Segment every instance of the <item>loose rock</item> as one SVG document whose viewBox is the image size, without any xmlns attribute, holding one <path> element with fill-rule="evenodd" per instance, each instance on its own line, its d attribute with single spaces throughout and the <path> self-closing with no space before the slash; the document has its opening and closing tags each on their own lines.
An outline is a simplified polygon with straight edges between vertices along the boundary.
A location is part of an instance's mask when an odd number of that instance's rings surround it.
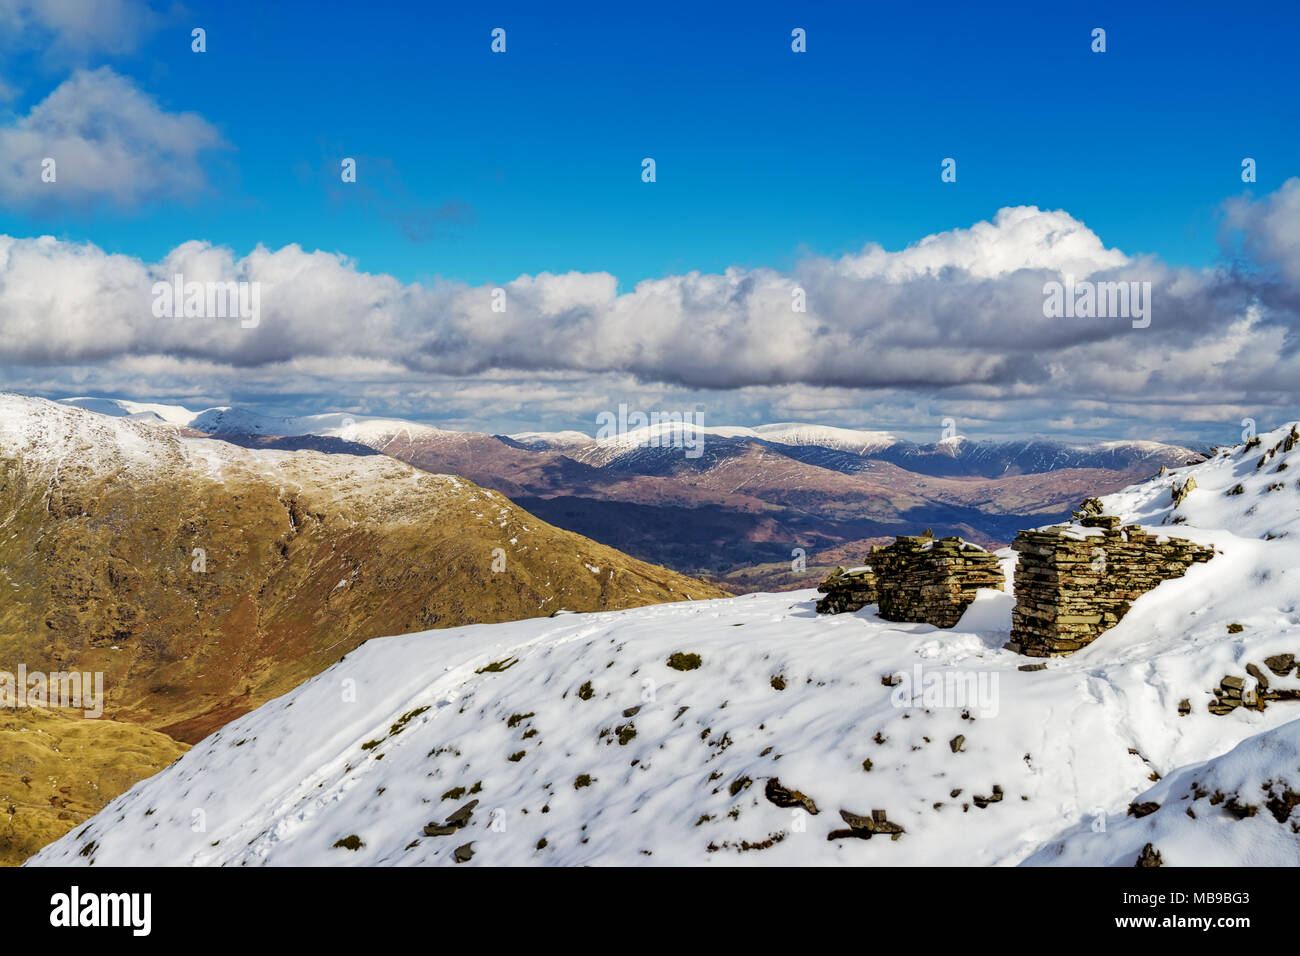
<svg viewBox="0 0 1300 956">
<path fill-rule="evenodd" d="M 764 795 L 770 802 L 779 807 L 784 808 L 803 807 L 809 814 L 816 815 L 819 811 L 813 799 L 797 790 L 786 788 L 780 783 L 779 778 L 774 777 L 769 779 L 765 787 Z M 864 769 L 870 768 L 864 765 Z"/>
</svg>

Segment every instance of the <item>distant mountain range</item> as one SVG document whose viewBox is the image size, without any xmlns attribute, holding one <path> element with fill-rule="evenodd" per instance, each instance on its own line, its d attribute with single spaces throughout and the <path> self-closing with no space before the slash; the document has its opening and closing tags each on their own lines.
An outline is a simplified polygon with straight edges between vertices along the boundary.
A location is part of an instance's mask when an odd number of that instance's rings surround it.
<svg viewBox="0 0 1300 956">
<path fill-rule="evenodd" d="M 1021 529 L 1064 517 L 1082 497 L 1116 491 L 1160 471 L 1201 459 L 1208 448 L 1148 441 L 1116 441 L 1076 444 L 1041 438 L 976 442 L 960 436 L 922 445 L 887 433 L 789 422 L 752 427 L 663 424 L 599 439 L 574 431 L 492 435 L 439 428 L 409 421 L 334 413 L 282 419 L 231 406 L 202 410 L 113 399 L 72 398 L 65 403 L 257 447 L 389 455 L 431 472 L 457 474 L 507 495 L 543 519 L 647 560 L 690 573 L 703 573 L 736 590 L 806 583 L 831 564 L 855 561 L 872 543 L 931 527 L 937 534 L 957 534 L 983 545 L 1004 545 Z M 807 571 L 795 571 L 800 549 Z"/>
</svg>

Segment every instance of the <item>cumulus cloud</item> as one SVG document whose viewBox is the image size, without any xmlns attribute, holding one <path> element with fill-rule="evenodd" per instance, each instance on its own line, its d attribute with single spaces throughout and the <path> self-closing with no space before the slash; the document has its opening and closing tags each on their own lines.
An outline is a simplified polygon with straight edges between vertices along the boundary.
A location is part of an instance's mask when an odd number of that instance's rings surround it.
<svg viewBox="0 0 1300 956">
<path fill-rule="evenodd" d="M 929 236 L 899 252 L 888 252 L 878 245 L 870 244 L 861 253 L 843 258 L 839 266 L 853 278 L 880 278 L 897 283 L 927 276 L 937 276 L 953 268 L 979 279 L 995 279 L 1025 269 L 1045 269 L 1069 272 L 1083 278 L 1095 272 L 1122 266 L 1129 260 L 1120 250 L 1105 248 L 1100 238 L 1079 221 L 1063 211 L 1043 211 L 1033 206 L 1007 207 L 998 211 L 992 222 L 978 222 L 968 229 L 959 229 Z"/>
<path fill-rule="evenodd" d="M 874 245 L 840 258 L 807 258 L 788 272 L 759 268 L 668 276 L 623 289 L 610 273 L 525 274 L 495 287 L 441 281 L 422 285 L 359 270 L 347 256 L 289 246 L 244 255 L 194 240 L 152 263 L 50 238 L 0 238 L 0 360 L 10 380 L 49 390 L 56 380 L 112 392 L 114 380 L 159 394 L 245 395 L 462 423 L 581 424 L 582 411 L 629 400 L 708 406 L 713 422 L 808 418 L 831 423 L 893 426 L 954 416 L 1004 434 L 1032 420 L 1047 430 L 1121 428 L 1145 435 L 1233 416 L 1293 415 L 1300 361 L 1288 348 L 1299 259 L 1293 213 L 1300 181 L 1291 181 L 1273 196 L 1232 206 L 1226 216 L 1265 263 L 1260 269 L 1182 269 L 1113 249 L 1068 212 L 1005 208 L 989 221 L 931 236 L 893 253 Z M 1152 322 L 1140 329 L 1124 318 L 1045 318 L 1043 285 L 1068 273 L 1082 280 L 1151 282 Z M 188 282 L 259 282 L 262 314 L 257 328 L 241 328 L 238 320 L 154 317 L 150 288 L 179 274 Z M 806 297 L 807 312 L 791 309 L 796 289 Z"/>
<path fill-rule="evenodd" d="M 65 205 L 82 205 L 105 201 L 125 207 L 161 200 L 194 198 L 207 184 L 199 156 L 224 144 L 216 129 L 196 113 L 166 112 L 157 101 L 106 66 L 92 71 L 78 70 L 25 115 L 0 128 L 0 201 L 13 205 L 38 208 Z M 55 161 L 55 182 L 42 179 L 43 163 L 47 158 Z"/>
</svg>

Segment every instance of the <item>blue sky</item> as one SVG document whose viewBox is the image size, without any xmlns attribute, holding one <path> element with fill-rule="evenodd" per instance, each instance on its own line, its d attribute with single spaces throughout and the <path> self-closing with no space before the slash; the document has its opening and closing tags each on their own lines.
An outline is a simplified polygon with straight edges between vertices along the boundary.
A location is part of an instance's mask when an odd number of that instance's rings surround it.
<svg viewBox="0 0 1300 956">
<path fill-rule="evenodd" d="M 1294 383 L 1300 376 L 1300 115 L 1294 75 L 1300 4 L 1100 4 L 906 5 L 733 3 L 628 5 L 371 3 L 328 9 L 304 3 L 0 0 L 0 383 L 47 396 L 94 393 L 190 404 L 251 403 L 272 411 L 388 414 L 476 429 L 584 428 L 615 407 L 707 411 L 713 424 L 801 420 L 932 436 L 949 417 L 973 437 L 1030 436 L 1231 439 L 1246 416 L 1265 426 L 1300 416 Z M 193 277 L 249 280 L 265 287 L 265 319 L 252 328 L 158 323 L 145 297 L 152 281 L 183 269 Z M 1154 284 L 1155 320 L 1145 329 L 1044 318 L 1042 284 L 1071 272 Z M 509 315 L 489 310 L 488 290 L 508 289 Z M 40 180 L 42 157 L 58 154 L 58 183 Z M 358 182 L 340 182 L 342 158 L 357 159 Z M 793 287 L 807 291 L 807 314 L 791 312 Z M 491 53 L 491 30 L 506 29 L 506 54 Z M 1257 161 L 1257 182 L 1242 183 L 1242 158 Z M 191 52 L 192 28 L 206 30 L 206 53 Z M 940 163 L 955 158 L 957 182 L 941 182 Z M 806 30 L 807 53 L 791 51 L 793 28 Z M 642 182 L 642 158 L 655 159 L 657 182 Z M 1106 52 L 1091 50 L 1096 27 L 1106 30 Z"/>
<path fill-rule="evenodd" d="M 804 249 L 831 255 L 875 240 L 892 249 L 1020 203 L 1067 209 L 1113 246 L 1193 266 L 1214 260 L 1218 204 L 1243 188 L 1238 175 L 1243 155 L 1258 159 L 1260 193 L 1274 189 L 1295 170 L 1300 120 L 1293 68 L 1300 4 L 1254 5 L 1226 18 L 1218 4 L 1160 4 L 1135 14 L 1132 4 L 906 5 L 733 3 L 628 5 L 566 4 L 552 14 L 533 4 L 490 4 L 470 12 L 443 4 L 375 2 L 323 14 L 315 3 L 191 3 L 127 56 L 98 56 L 173 111 L 195 111 L 218 128 L 230 148 L 209 155 L 210 187 L 186 202 L 170 200 L 126 212 L 111 208 L 0 214 L 0 231 L 16 235 L 51 234 L 154 260 L 186 239 L 201 238 L 244 252 L 260 243 L 344 251 L 363 268 L 410 280 L 437 275 L 479 283 L 545 271 L 610 271 L 624 281 L 731 265 L 787 267 Z M 4 64 L 9 82 L 22 90 L 10 108 L 21 114 L 65 78 L 46 54 L 32 49 Z M 389 206 L 455 211 L 417 242 Z M 340 188 L 336 170 L 343 155 L 360 159 L 360 184 L 378 191 L 369 202 Z M 190 25 L 208 30 L 208 53 L 189 52 Z M 958 159 L 958 183 L 940 183 L 939 162 Z M 507 29 L 507 54 L 489 52 L 489 31 Z M 808 53 L 790 52 L 790 29 L 807 29 Z M 640 160 L 655 157 L 659 181 L 641 183 Z M 1107 29 L 1107 53 L 1090 52 L 1090 30 Z"/>
</svg>

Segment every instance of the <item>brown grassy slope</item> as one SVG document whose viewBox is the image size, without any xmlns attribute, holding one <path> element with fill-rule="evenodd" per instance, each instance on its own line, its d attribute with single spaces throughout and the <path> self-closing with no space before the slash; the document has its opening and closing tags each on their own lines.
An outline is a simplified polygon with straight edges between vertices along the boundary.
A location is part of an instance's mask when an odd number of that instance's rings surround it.
<svg viewBox="0 0 1300 956">
<path fill-rule="evenodd" d="M 496 494 L 457 478 L 426 474 L 389 458 L 250 451 L 220 442 L 179 438 L 127 421 L 42 403 L 40 425 L 0 436 L 0 669 L 104 671 L 108 716 L 144 724 L 191 743 L 237 715 L 315 675 L 367 638 L 425 629 L 539 616 L 561 609 L 590 611 L 720 595 L 718 589 L 545 524 Z M 206 552 L 206 571 L 192 571 L 195 548 Z M 504 554 L 504 571 L 492 570 L 498 547 Z"/>
<path fill-rule="evenodd" d="M 158 772 L 188 749 L 185 745 L 138 725 L 107 720 L 87 720 L 78 714 L 35 708 L 0 708 L 0 866 L 17 865 L 46 844 L 79 825 L 139 780 Z"/>
</svg>

